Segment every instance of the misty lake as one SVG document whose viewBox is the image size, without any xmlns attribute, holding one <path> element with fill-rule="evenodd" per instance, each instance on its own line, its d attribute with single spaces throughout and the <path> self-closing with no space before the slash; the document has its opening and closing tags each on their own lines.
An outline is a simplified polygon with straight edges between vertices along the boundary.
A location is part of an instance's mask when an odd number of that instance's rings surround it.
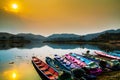
<svg viewBox="0 0 120 80">
<path fill-rule="evenodd" d="M 32 56 L 36 56 L 44 61 L 46 56 L 50 56 L 52 58 L 54 55 L 55 54 L 63 55 L 64 54 L 72 52 L 79 53 L 83 51 L 83 52 L 89 49 L 89 51 L 90 49 L 92 53 L 93 50 L 99 50 L 103 51 L 112 52 L 118 50 L 116 51 L 120 51 L 120 49 L 117 48 L 112 46 L 101 46 L 97 45 L 83 44 L 79 45 L 81 44 L 44 44 L 40 45 L 42 44 L 33 45 L 35 44 L 31 44 L 26 46 L 25 45 L 20 47 L 6 47 L 6 45 L 0 45 L 0 80 L 41 80 L 39 75 L 38 75 L 31 62 L 31 58 Z"/>
</svg>

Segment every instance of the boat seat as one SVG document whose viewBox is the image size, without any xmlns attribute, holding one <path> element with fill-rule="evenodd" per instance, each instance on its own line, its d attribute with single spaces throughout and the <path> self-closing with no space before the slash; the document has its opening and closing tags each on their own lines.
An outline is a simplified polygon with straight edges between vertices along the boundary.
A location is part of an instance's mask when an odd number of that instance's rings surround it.
<svg viewBox="0 0 120 80">
<path fill-rule="evenodd" d="M 34 63 L 38 66 L 42 64 L 40 61 L 39 63 Z"/>
<path fill-rule="evenodd" d="M 39 68 L 39 69 L 43 71 L 47 71 L 49 68 L 49 66 L 47 65 L 43 66 L 45 67 Z"/>
<path fill-rule="evenodd" d="M 38 58 L 34 57 L 36 58 L 31 58 L 35 61 L 39 59 Z"/>
<path fill-rule="evenodd" d="M 47 74 L 47 75 L 50 79 L 51 80 L 51 79 L 56 80 L 58 77 L 58 73 L 56 72 L 53 74 Z M 53 79 L 53 77 L 54 77 L 54 78 Z"/>
<path fill-rule="evenodd" d="M 36 62 L 36 61 L 40 61 L 38 60 L 40 59 L 36 58 L 31 59 Z"/>
<path fill-rule="evenodd" d="M 41 64 L 41 61 L 39 61 L 34 63 L 37 65 Z"/>
<path fill-rule="evenodd" d="M 51 75 L 53 74 L 49 71 L 43 71 L 45 75 Z"/>
<path fill-rule="evenodd" d="M 65 58 L 62 62 L 65 64 L 66 64 L 67 60 Z"/>
<path fill-rule="evenodd" d="M 50 80 L 55 80 L 57 79 L 53 76 L 48 76 Z"/>
<path fill-rule="evenodd" d="M 74 61 L 75 64 L 79 65 L 78 62 Z"/>
<path fill-rule="evenodd" d="M 83 68 L 85 65 L 87 65 L 81 62 L 80 64 Z"/>
<path fill-rule="evenodd" d="M 39 62 L 39 60 L 37 58 L 36 60 L 32 60 L 35 62 Z"/>
<path fill-rule="evenodd" d="M 45 66 L 45 63 L 42 63 L 37 66 L 40 68 L 41 68 Z"/>
<path fill-rule="evenodd" d="M 51 73 L 49 74 L 44 74 L 49 77 L 49 76 L 53 76 Z"/>
<path fill-rule="evenodd" d="M 71 63 L 70 68 L 75 68 L 76 67 L 73 63 L 72 65 Z"/>
<path fill-rule="evenodd" d="M 54 58 L 61 59 L 60 57 L 56 57 Z"/>
<path fill-rule="evenodd" d="M 53 75 L 55 72 L 56 71 L 52 68 L 47 69 L 49 70 L 49 73 L 50 71 Z"/>
<path fill-rule="evenodd" d="M 60 61 L 64 61 L 64 57 L 63 59 L 61 56 Z"/>
<path fill-rule="evenodd" d="M 75 59 L 71 58 L 71 60 L 75 61 Z"/>
<path fill-rule="evenodd" d="M 73 63 L 70 63 L 65 65 L 68 67 L 71 67 L 69 66 Z"/>
<path fill-rule="evenodd" d="M 59 75 L 58 72 L 56 72 L 52 75 L 57 76 Z"/>
</svg>

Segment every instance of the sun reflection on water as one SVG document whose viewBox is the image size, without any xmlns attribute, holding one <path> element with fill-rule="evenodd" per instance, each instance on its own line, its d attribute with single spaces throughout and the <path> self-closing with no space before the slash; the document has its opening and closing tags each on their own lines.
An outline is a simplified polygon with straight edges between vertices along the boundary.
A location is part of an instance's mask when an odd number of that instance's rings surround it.
<svg viewBox="0 0 120 80">
<path fill-rule="evenodd" d="M 5 71 L 3 75 L 5 75 L 3 76 L 7 78 L 5 79 L 14 80 L 18 80 L 18 74 L 17 70 L 7 70 L 9 71 Z"/>
<path fill-rule="evenodd" d="M 12 74 L 12 78 L 14 79 L 18 76 L 17 75 L 14 71 Z"/>
<path fill-rule="evenodd" d="M 37 73 L 32 65 L 32 63 L 27 64 L 29 63 L 25 62 L 22 62 L 24 63 L 19 63 L 18 65 L 16 62 L 16 66 L 15 64 L 11 66 L 13 67 L 8 67 L 7 69 L 3 71 L 2 75 L 1 74 L 0 76 L 0 80 L 36 80 L 41 80 L 39 75 Z M 1 79 L 1 75 L 2 77 L 2 79 Z"/>
</svg>

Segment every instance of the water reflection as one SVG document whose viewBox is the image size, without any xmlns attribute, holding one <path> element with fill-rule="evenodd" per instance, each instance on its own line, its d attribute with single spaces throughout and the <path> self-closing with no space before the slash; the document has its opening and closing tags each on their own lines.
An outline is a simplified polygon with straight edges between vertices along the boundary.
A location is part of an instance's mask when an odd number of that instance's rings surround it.
<svg viewBox="0 0 120 80">
<path fill-rule="evenodd" d="M 33 66 L 31 62 L 31 58 L 32 56 L 36 56 L 40 58 L 41 60 L 45 60 L 46 55 L 47 56 L 50 56 L 52 58 L 54 55 L 55 54 L 63 55 L 64 54 L 72 52 L 79 53 L 86 51 L 89 49 L 92 50 L 101 50 L 105 51 L 107 50 L 111 50 L 111 52 L 114 51 L 120 51 L 120 49 L 115 47 L 112 47 L 112 48 L 109 46 L 93 44 L 39 44 L 35 43 L 33 44 L 29 44 L 19 47 L 14 48 L 9 46 L 10 47 L 6 47 L 8 46 L 8 44 L 3 47 L 1 45 L 0 50 L 1 48 L 0 53 L 0 64 L 3 64 L 1 65 L 0 66 L 0 80 L 41 80 L 39 76 Z"/>
<path fill-rule="evenodd" d="M 4 67 L 5 69 L 1 74 L 3 75 L 1 76 L 0 77 L 1 79 L 0 80 L 40 80 L 40 78 L 36 72 L 35 71 L 33 67 L 32 68 L 31 64 L 27 64 L 24 62 L 21 63 L 17 65 L 12 66 L 14 67 L 8 68 Z M 32 73 L 36 73 L 37 74 L 34 74 Z"/>
<path fill-rule="evenodd" d="M 56 44 L 48 43 L 47 45 L 52 48 L 55 49 L 72 49 L 79 48 L 81 46 L 78 44 Z"/>
<path fill-rule="evenodd" d="M 49 46 L 53 48 L 54 49 L 71 49 L 80 48 L 84 48 L 96 50 L 102 50 L 100 51 L 110 52 L 116 50 L 120 50 L 120 47 L 119 47 L 112 45 L 108 44 L 110 45 L 106 44 L 49 44 L 51 43 L 47 44 Z"/>
<path fill-rule="evenodd" d="M 18 75 L 17 71 L 15 70 L 10 70 L 3 72 L 3 76 L 7 79 L 5 80 L 17 80 L 19 78 Z"/>
<path fill-rule="evenodd" d="M 96 44 L 98 43 L 94 44 L 86 44 L 88 43 L 84 44 L 86 43 L 82 44 L 63 44 L 59 43 L 61 44 L 57 44 L 53 43 L 55 44 L 51 43 L 44 43 L 37 41 L 39 42 L 30 43 L 24 44 L 26 43 L 8 43 L 10 44 L 6 43 L 8 44 L 4 43 L 0 44 L 0 50 L 4 50 L 13 48 L 26 49 L 39 48 L 44 46 L 47 45 L 52 48 L 55 49 L 68 49 L 83 48 L 92 49 L 101 50 L 107 52 L 116 50 L 120 50 L 120 47 L 115 46 L 111 44 L 112 45 L 108 44 Z"/>
<path fill-rule="evenodd" d="M 12 73 L 12 78 L 15 79 L 16 79 L 17 75 L 17 73 L 15 72 Z"/>
<path fill-rule="evenodd" d="M 29 43 L 0 43 L 0 50 L 5 50 L 13 48 L 19 48 L 23 49 L 21 48 L 31 49 L 35 47 L 39 47 L 37 48 L 42 47 L 46 44 L 38 41 L 30 43 Z"/>
<path fill-rule="evenodd" d="M 1 75 L 0 76 L 0 80 L 40 80 L 40 78 L 33 66 L 31 62 L 31 58 L 32 56 L 36 56 L 43 60 L 45 60 L 45 57 L 48 56 L 53 57 L 54 54 L 58 54 L 62 55 L 66 53 L 72 52 L 76 52 L 77 53 L 81 50 L 80 48 L 74 49 L 54 49 L 48 46 L 43 46 L 45 47 L 38 48 L 28 49 L 24 49 L 14 48 L 7 50 L 0 50 L 0 64 L 3 64 L 1 65 L 0 66 L 0 74 L 3 74 Z M 9 64 L 12 62 L 14 62 L 13 64 Z"/>
</svg>

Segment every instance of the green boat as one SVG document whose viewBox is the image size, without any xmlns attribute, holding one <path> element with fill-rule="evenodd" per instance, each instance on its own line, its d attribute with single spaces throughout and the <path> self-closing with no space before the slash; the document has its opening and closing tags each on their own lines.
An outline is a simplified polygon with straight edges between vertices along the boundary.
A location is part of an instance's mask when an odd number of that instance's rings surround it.
<svg viewBox="0 0 120 80">
<path fill-rule="evenodd" d="M 107 67 L 112 70 L 120 70 L 120 64 L 119 60 L 112 59 L 112 60 L 109 58 L 102 57 L 97 55 L 85 54 L 84 55 L 84 56 L 89 58 L 90 59 L 95 61 L 99 63 L 101 61 L 102 61 L 107 63 Z"/>
<path fill-rule="evenodd" d="M 66 69 L 62 66 L 59 65 L 56 60 L 53 59 L 49 57 L 46 57 L 46 60 L 45 60 L 48 65 L 55 69 L 58 73 L 64 71 L 66 71 Z"/>
</svg>

